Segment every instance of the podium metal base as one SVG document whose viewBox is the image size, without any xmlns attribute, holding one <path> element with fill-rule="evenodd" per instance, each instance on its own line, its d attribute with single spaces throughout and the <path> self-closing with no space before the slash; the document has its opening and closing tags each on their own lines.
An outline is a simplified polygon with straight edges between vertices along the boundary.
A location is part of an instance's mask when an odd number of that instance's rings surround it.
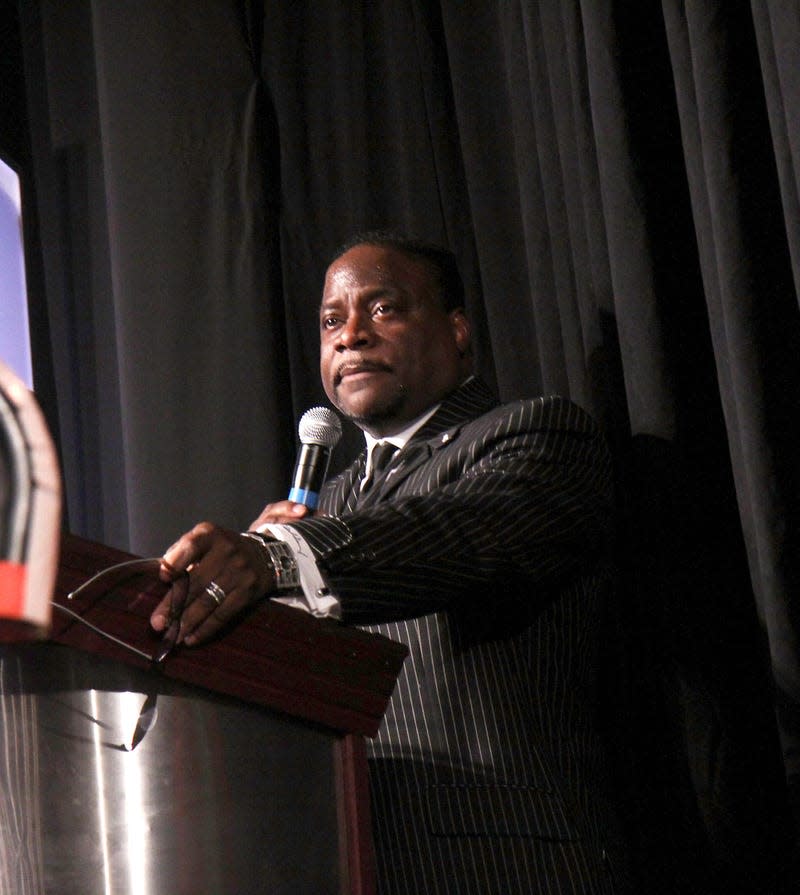
<svg viewBox="0 0 800 895">
<path fill-rule="evenodd" d="M 340 895 L 333 736 L 262 709 L 50 642 L 0 648 L 0 895 L 227 895 Z"/>
</svg>

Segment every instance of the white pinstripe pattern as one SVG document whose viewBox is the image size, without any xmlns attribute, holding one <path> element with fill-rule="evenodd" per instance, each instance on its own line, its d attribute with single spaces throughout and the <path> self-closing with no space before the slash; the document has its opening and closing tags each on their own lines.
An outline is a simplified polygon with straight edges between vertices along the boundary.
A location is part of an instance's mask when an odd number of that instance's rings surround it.
<svg viewBox="0 0 800 895">
<path fill-rule="evenodd" d="M 567 895 L 613 891 L 600 862 L 601 841 L 614 823 L 593 788 L 602 763 L 592 727 L 590 698 L 594 672 L 594 640 L 609 524 L 610 463 L 601 438 L 589 418 L 576 406 L 559 398 L 528 400 L 497 408 L 482 383 L 473 381 L 450 397 L 395 458 L 389 470 L 360 502 L 357 485 L 364 458 L 325 488 L 319 517 L 296 524 L 314 550 L 342 604 L 344 618 L 407 644 L 410 652 L 377 738 L 369 745 L 381 895 L 560 893 Z"/>
</svg>

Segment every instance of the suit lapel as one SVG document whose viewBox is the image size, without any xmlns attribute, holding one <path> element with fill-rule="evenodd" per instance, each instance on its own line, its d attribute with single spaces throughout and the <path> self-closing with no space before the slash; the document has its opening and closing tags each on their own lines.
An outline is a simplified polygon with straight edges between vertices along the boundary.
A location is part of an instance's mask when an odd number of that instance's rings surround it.
<svg viewBox="0 0 800 895">
<path fill-rule="evenodd" d="M 366 452 L 364 449 L 352 464 L 336 477 L 323 491 L 320 502 L 320 513 L 324 515 L 341 515 L 353 510 L 358 499 L 360 486 L 366 464 Z"/>
<path fill-rule="evenodd" d="M 444 434 L 447 430 L 456 429 L 465 423 L 485 413 L 497 405 L 498 401 L 482 380 L 473 378 L 447 397 L 433 416 L 414 435 L 409 444 Z"/>
<path fill-rule="evenodd" d="M 374 483 L 367 493 L 357 497 L 355 506 L 359 509 L 366 508 L 384 499 L 390 494 L 418 467 L 428 461 L 431 455 L 431 448 L 426 442 L 416 443 L 410 441 L 396 456 L 378 479 Z"/>
</svg>

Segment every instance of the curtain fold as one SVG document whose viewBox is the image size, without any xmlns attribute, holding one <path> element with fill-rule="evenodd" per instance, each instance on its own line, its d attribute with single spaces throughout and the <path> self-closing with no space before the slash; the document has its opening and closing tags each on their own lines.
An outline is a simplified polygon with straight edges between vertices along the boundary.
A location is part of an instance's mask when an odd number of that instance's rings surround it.
<svg viewBox="0 0 800 895">
<path fill-rule="evenodd" d="M 759 53 L 760 68 L 769 118 L 771 135 L 780 184 L 784 226 L 791 254 L 795 293 L 800 295 L 800 109 L 796 100 L 800 93 L 800 9 L 795 3 L 778 0 L 752 0 L 752 13 Z"/>
<path fill-rule="evenodd" d="M 199 20 L 193 3 L 172 3 L 167 10 L 143 2 L 120 4 L 96 0 L 92 6 L 100 115 L 110 239 L 110 260 L 119 362 L 123 440 L 127 473 L 127 507 L 131 549 L 140 553 L 160 552 L 181 532 L 212 511 L 226 525 L 244 525 L 259 512 L 263 494 L 283 486 L 291 467 L 294 437 L 288 400 L 289 379 L 281 303 L 270 298 L 281 290 L 277 270 L 277 223 L 266 216 L 272 204 L 265 169 L 259 76 L 250 63 L 240 19 L 227 8 L 210 3 Z M 253 482 L 242 482 L 236 470 L 252 470 Z"/>
<path fill-rule="evenodd" d="M 307 407 L 325 400 L 318 377 L 318 303 L 328 255 L 356 230 L 389 226 L 449 245 L 461 260 L 479 370 L 505 398 L 560 391 L 587 407 L 601 423 L 615 452 L 619 495 L 618 595 L 608 626 L 605 722 L 621 759 L 617 768 L 630 833 L 647 893 L 760 892 L 786 859 L 794 831 L 786 795 L 797 791 L 800 688 L 798 632 L 798 468 L 794 435 L 800 372 L 800 13 L 794 3 L 662 0 L 662 5 L 616 0 L 494 0 L 466 5 L 456 0 L 279 0 L 181 0 L 165 5 L 83 0 L 93 66 L 71 71 L 70 39 L 56 0 L 39 0 L 47 48 L 41 74 L 51 92 L 37 101 L 57 151 L 90 161 L 44 204 L 67 224 L 43 234 L 44 252 L 58 253 L 48 285 L 66 480 L 73 529 L 142 552 L 160 551 L 182 530 L 205 516 L 241 528 L 270 500 L 283 497 L 294 455 L 295 421 Z M 359 442 L 349 426 L 334 469 Z M 76 200 L 76 190 L 90 175 L 104 187 Z M 62 111 L 84 103 L 96 115 L 72 119 Z M 90 532 L 86 509 L 97 499 L 104 507 Z M 65 302 L 65 281 L 82 283 L 83 292 Z M 94 390 L 104 397 L 98 415 L 85 406 Z M 123 481 L 124 499 L 116 500 L 109 481 Z M 79 242 L 82 225 L 103 238 Z M 76 328 L 89 306 L 92 325 Z M 40 152 L 40 175 L 53 162 Z"/>
<path fill-rule="evenodd" d="M 688 7 L 665 3 L 687 166 L 718 379 L 752 581 L 760 617 L 766 629 L 781 709 L 779 715 L 788 775 L 797 776 L 800 740 L 796 707 L 800 698 L 796 602 L 798 588 L 797 504 L 800 493 L 796 462 L 791 458 L 796 398 L 800 381 L 795 347 L 798 343 L 797 295 L 791 272 L 788 232 L 797 227 L 797 219 L 784 220 L 775 162 L 777 153 L 770 140 L 764 93 L 770 82 L 763 79 L 748 7 L 739 4 L 727 17 L 711 4 Z M 770 93 L 766 102 L 784 103 L 780 97 Z"/>
</svg>

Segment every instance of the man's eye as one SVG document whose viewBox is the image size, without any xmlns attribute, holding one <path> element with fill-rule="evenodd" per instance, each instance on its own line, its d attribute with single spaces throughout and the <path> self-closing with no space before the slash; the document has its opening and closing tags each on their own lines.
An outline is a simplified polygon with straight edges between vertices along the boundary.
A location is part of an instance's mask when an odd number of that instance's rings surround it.
<svg viewBox="0 0 800 895">
<path fill-rule="evenodd" d="M 321 325 L 323 329 L 331 329 L 336 327 L 339 322 L 339 318 L 332 316 L 327 316 L 322 318 Z"/>
<path fill-rule="evenodd" d="M 373 315 L 378 316 L 383 316 L 387 314 L 392 313 L 395 309 L 394 305 L 387 303 L 380 303 L 373 308 Z"/>
</svg>

